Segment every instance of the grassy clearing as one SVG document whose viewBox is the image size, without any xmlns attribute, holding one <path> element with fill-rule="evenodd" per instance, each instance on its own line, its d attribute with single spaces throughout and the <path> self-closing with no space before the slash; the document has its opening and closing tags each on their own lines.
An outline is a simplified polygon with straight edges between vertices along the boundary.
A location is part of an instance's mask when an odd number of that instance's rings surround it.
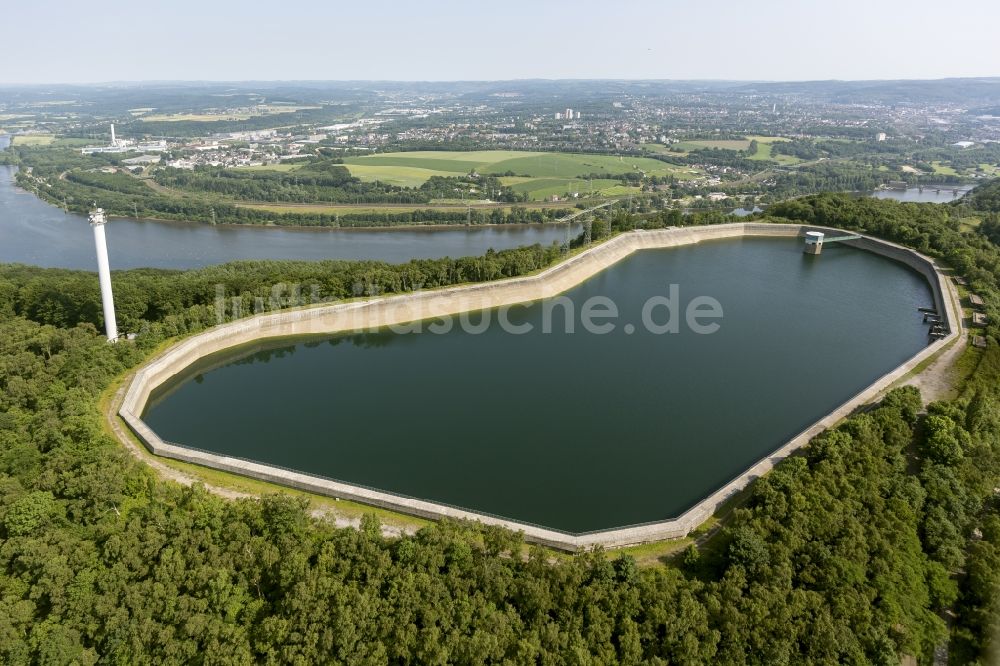
<svg viewBox="0 0 1000 666">
<path fill-rule="evenodd" d="M 931 164 L 934 170 L 934 174 L 938 175 L 953 176 L 959 175 L 957 171 L 952 167 L 944 164 L 940 161 L 933 161 Z"/>
<path fill-rule="evenodd" d="M 55 140 L 54 135 L 48 134 L 20 134 L 14 136 L 12 139 L 12 145 L 31 146 L 46 146 L 52 144 Z"/>
<path fill-rule="evenodd" d="M 690 536 L 685 538 L 655 542 L 623 548 L 618 551 L 634 558 L 639 566 L 652 566 L 664 564 L 664 560 L 669 559 L 684 551 L 691 544 L 696 540 Z"/>
<path fill-rule="evenodd" d="M 973 232 L 979 227 L 982 222 L 981 218 L 973 216 L 960 218 L 960 230 L 967 233 Z"/>
</svg>

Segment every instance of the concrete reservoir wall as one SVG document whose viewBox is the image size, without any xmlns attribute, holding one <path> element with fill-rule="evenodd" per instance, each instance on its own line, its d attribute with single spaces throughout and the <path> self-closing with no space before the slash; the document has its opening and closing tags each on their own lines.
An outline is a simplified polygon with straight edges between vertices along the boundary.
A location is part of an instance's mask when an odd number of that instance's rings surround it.
<svg viewBox="0 0 1000 666">
<path fill-rule="evenodd" d="M 685 536 L 714 513 L 721 504 L 822 432 L 880 393 L 961 334 L 962 324 L 953 288 L 931 259 L 904 247 L 867 236 L 845 243 L 900 261 L 924 275 L 932 289 L 936 306 L 950 332 L 947 336 L 933 342 L 902 365 L 887 374 L 678 517 L 664 521 L 579 534 L 573 534 L 315 476 L 229 456 L 215 454 L 164 442 L 141 418 L 152 391 L 200 359 L 225 349 L 268 338 L 356 331 L 532 301 L 558 295 L 639 250 L 674 247 L 708 240 L 750 236 L 796 237 L 817 230 L 832 236 L 843 231 L 824 227 L 754 223 L 730 224 L 624 233 L 533 276 L 258 315 L 216 327 L 179 342 L 141 367 L 134 375 L 117 413 L 152 453 L 321 494 L 347 499 L 431 519 L 446 517 L 475 520 L 524 532 L 526 540 L 570 551 L 596 546 L 615 547 Z"/>
</svg>

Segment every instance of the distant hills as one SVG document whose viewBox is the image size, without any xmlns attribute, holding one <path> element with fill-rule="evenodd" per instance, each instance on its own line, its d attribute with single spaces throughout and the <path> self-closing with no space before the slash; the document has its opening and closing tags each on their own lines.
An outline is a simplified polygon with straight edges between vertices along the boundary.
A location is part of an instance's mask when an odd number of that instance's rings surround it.
<svg viewBox="0 0 1000 666">
<path fill-rule="evenodd" d="M 576 79 L 568 80 L 450 81 L 407 82 L 399 81 L 248 81 L 226 82 L 119 82 L 88 85 L 34 85 L 0 86 L 0 96 L 43 101 L 58 93 L 69 93 L 78 98 L 87 98 L 98 93 L 104 98 L 115 91 L 126 95 L 140 90 L 148 97 L 171 97 L 181 93 L 196 93 L 202 95 L 261 92 L 280 92 L 298 99 L 315 97 L 326 91 L 338 93 L 338 97 L 350 92 L 449 93 L 463 97 L 510 93 L 528 96 L 547 95 L 563 95 L 600 97 L 625 94 L 648 96 L 694 93 L 807 97 L 814 101 L 845 103 L 856 101 L 915 104 L 933 102 L 953 102 L 965 105 L 982 104 L 986 110 L 1000 110 L 1000 77 L 922 80 L 812 81 L 785 82 L 769 81 Z"/>
</svg>

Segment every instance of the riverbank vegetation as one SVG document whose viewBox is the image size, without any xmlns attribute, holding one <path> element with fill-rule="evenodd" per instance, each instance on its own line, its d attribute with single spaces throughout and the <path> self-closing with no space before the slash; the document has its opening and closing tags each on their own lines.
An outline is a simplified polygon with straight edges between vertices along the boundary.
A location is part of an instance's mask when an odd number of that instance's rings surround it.
<svg viewBox="0 0 1000 666">
<path fill-rule="evenodd" d="M 97 201 L 110 215 L 171 220 L 192 220 L 220 224 L 299 226 L 321 226 L 339 228 L 438 225 L 516 224 L 552 222 L 568 214 L 563 208 L 515 204 L 524 198 L 492 177 L 432 178 L 417 190 L 359 181 L 338 164 L 317 165 L 314 170 L 288 172 L 215 169 L 192 171 L 169 169 L 158 173 L 156 180 L 141 179 L 113 168 L 106 156 L 96 157 L 75 155 L 60 159 L 49 156 L 28 169 L 23 167 L 16 175 L 16 183 L 52 204 L 79 213 L 86 213 Z M 448 197 L 461 202 L 460 195 L 473 187 L 491 193 L 498 205 L 489 207 L 467 207 L 460 204 L 434 205 L 430 202 Z M 308 208 L 301 211 L 289 206 L 279 211 L 259 206 L 262 202 L 339 204 L 359 207 L 357 212 L 335 210 L 323 212 Z M 399 210 L 393 207 L 399 204 L 414 204 Z M 82 165 L 65 170 L 70 162 Z M 108 172 L 95 165 L 104 164 Z"/>
<path fill-rule="evenodd" d="M 427 204 L 436 199 L 458 199 L 468 195 L 471 200 L 480 198 L 509 203 L 522 200 L 496 178 L 477 174 L 462 174 L 429 177 L 416 188 L 401 187 L 377 180 L 363 181 L 353 175 L 338 157 L 309 161 L 289 170 L 260 170 L 207 167 L 190 170 L 171 168 L 157 170 L 153 178 L 159 185 L 186 193 L 196 192 L 218 195 L 240 202 L 355 203 Z"/>
<path fill-rule="evenodd" d="M 987 663 L 987 641 L 997 625 L 1000 457 L 1000 349 L 994 322 L 985 351 L 969 350 L 977 368 L 956 399 L 923 408 L 915 388 L 897 389 L 874 408 L 827 432 L 753 485 L 748 499 L 711 539 L 666 562 L 639 568 L 631 557 L 598 551 L 560 559 L 505 530 L 443 521 L 401 538 L 385 538 L 371 516 L 357 529 L 339 529 L 310 518 L 305 505 L 282 494 L 235 502 L 159 480 L 106 432 L 97 404 L 101 392 L 165 341 L 214 324 L 215 283 L 231 292 L 268 297 L 276 283 L 317 283 L 339 296 L 353 295 L 366 284 L 401 290 L 535 270 L 561 257 L 561 249 L 534 247 L 474 258 L 389 265 L 372 262 L 244 262 L 194 271 L 124 271 L 113 276 L 123 320 L 140 335 L 132 341 L 109 346 L 98 332 L 100 301 L 93 274 L 15 266 L 0 267 L 0 661 L 5 663 L 200 662 L 540 663 L 896 663 L 906 654 L 926 663 L 950 634 L 951 663 Z M 946 260 L 986 299 L 993 323 L 1000 300 L 1000 248 L 976 230 L 961 230 L 961 209 L 822 195 L 775 206 L 775 221 L 805 221 L 860 229 L 906 243 Z M 628 228 L 714 218 L 635 217 L 619 213 L 594 223 L 576 245 Z M 978 210 L 989 221 L 996 211 Z"/>
<path fill-rule="evenodd" d="M 70 149 L 15 145 L 0 154 L 0 160 L 22 167 L 15 177 L 18 185 L 65 209 L 85 214 L 96 202 L 112 215 L 233 224 L 346 227 L 369 227 L 453 224 L 512 224 L 549 222 L 566 215 L 561 206 L 548 206 L 532 201 L 543 198 L 565 199 L 568 190 L 579 190 L 580 199 L 638 193 L 639 165 L 608 156 L 500 151 L 461 153 L 435 159 L 418 152 L 355 158 L 330 157 L 329 150 L 319 148 L 292 163 L 246 168 L 202 166 L 192 169 L 157 167 L 150 170 L 128 166 L 129 153 L 83 155 Z M 392 170 L 407 169 L 421 172 L 416 182 L 402 184 Z M 655 160 L 642 159 L 658 172 L 667 173 L 669 167 Z M 357 210 L 322 211 L 323 206 L 357 207 Z M 447 166 L 437 170 L 414 167 L 410 163 Z M 557 175 L 538 177 L 532 174 L 545 172 Z M 493 165 L 501 171 L 485 171 Z"/>
</svg>

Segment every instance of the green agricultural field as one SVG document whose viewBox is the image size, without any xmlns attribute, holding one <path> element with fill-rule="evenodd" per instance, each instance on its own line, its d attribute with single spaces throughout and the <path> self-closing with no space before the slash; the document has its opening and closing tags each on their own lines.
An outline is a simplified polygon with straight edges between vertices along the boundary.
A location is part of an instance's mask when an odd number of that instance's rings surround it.
<svg viewBox="0 0 1000 666">
<path fill-rule="evenodd" d="M 459 176 L 475 171 L 479 173 L 516 173 L 518 177 L 504 177 L 503 182 L 519 192 L 527 192 L 532 199 L 539 199 L 572 191 L 589 194 L 591 186 L 582 176 L 594 174 L 610 176 L 639 171 L 648 175 L 671 176 L 683 180 L 695 177 L 689 168 L 675 166 L 651 158 L 599 155 L 518 151 L 416 151 L 346 158 L 345 164 L 353 175 L 365 181 L 379 180 L 386 183 L 413 187 L 418 186 L 432 176 Z M 622 183 L 609 178 L 596 178 L 592 186 L 595 194 L 607 195 L 608 188 L 622 187 Z"/>
<path fill-rule="evenodd" d="M 445 172 L 462 175 L 479 169 L 485 162 L 481 160 L 441 158 L 449 153 L 436 152 L 385 154 L 344 159 L 350 169 L 354 166 L 375 167 L 404 167 Z M 461 155 L 468 155 L 468 153 L 455 153 Z"/>
<path fill-rule="evenodd" d="M 639 171 L 652 175 L 668 175 L 677 168 L 654 159 L 647 158 L 551 153 L 529 153 L 523 156 L 497 162 L 488 166 L 489 171 L 495 173 L 513 172 L 517 174 L 535 177 L 562 178 L 571 178 L 593 174 L 616 175 Z"/>
<path fill-rule="evenodd" d="M 749 139 L 756 140 L 758 144 L 757 152 L 753 155 L 747 158 L 756 161 L 772 161 L 784 166 L 794 165 L 803 161 L 799 158 L 788 155 L 772 155 L 772 144 L 779 142 L 788 141 L 788 139 L 780 137 L 750 136 Z"/>
<path fill-rule="evenodd" d="M 12 145 L 31 146 L 43 146 L 52 144 L 55 140 L 54 136 L 50 134 L 31 134 L 29 135 L 21 134 L 13 136 L 12 141 Z"/>
<path fill-rule="evenodd" d="M 679 144 L 666 145 L 657 143 L 647 143 L 642 147 L 648 152 L 665 156 L 682 157 L 689 155 L 689 151 L 679 148 Z"/>
<path fill-rule="evenodd" d="M 640 191 L 636 188 L 623 186 L 620 180 L 610 179 L 542 178 L 508 177 L 502 177 L 501 182 L 517 192 L 527 193 L 532 200 L 539 200 L 555 195 L 560 197 L 568 193 L 576 192 L 582 197 L 593 196 L 612 196 Z"/>
<path fill-rule="evenodd" d="M 465 172 L 457 172 L 407 166 L 390 166 L 363 164 L 346 164 L 352 175 L 366 182 L 373 182 L 377 181 L 391 185 L 406 187 L 418 187 L 428 180 L 431 176 L 442 176 L 446 177 L 460 175 Z"/>
<path fill-rule="evenodd" d="M 713 148 L 740 151 L 746 150 L 750 144 L 750 139 L 745 139 L 741 140 L 703 140 L 685 141 L 672 146 L 688 152 Z"/>
<path fill-rule="evenodd" d="M 88 139 L 68 137 L 60 137 L 62 138 L 57 138 L 50 144 L 54 147 L 72 148 L 92 145 L 100 142 L 93 139 Z"/>
<path fill-rule="evenodd" d="M 23 135 L 13 135 L 12 140 L 13 145 L 28 146 L 46 146 L 68 148 L 80 147 L 99 143 L 99 141 L 94 139 L 73 138 L 65 137 L 59 138 L 50 134 L 21 134 Z"/>
<path fill-rule="evenodd" d="M 619 184 L 602 189 L 600 193 L 603 196 L 611 197 L 622 196 L 641 193 L 642 189 L 638 187 L 633 187 L 620 184 Z"/>
</svg>

